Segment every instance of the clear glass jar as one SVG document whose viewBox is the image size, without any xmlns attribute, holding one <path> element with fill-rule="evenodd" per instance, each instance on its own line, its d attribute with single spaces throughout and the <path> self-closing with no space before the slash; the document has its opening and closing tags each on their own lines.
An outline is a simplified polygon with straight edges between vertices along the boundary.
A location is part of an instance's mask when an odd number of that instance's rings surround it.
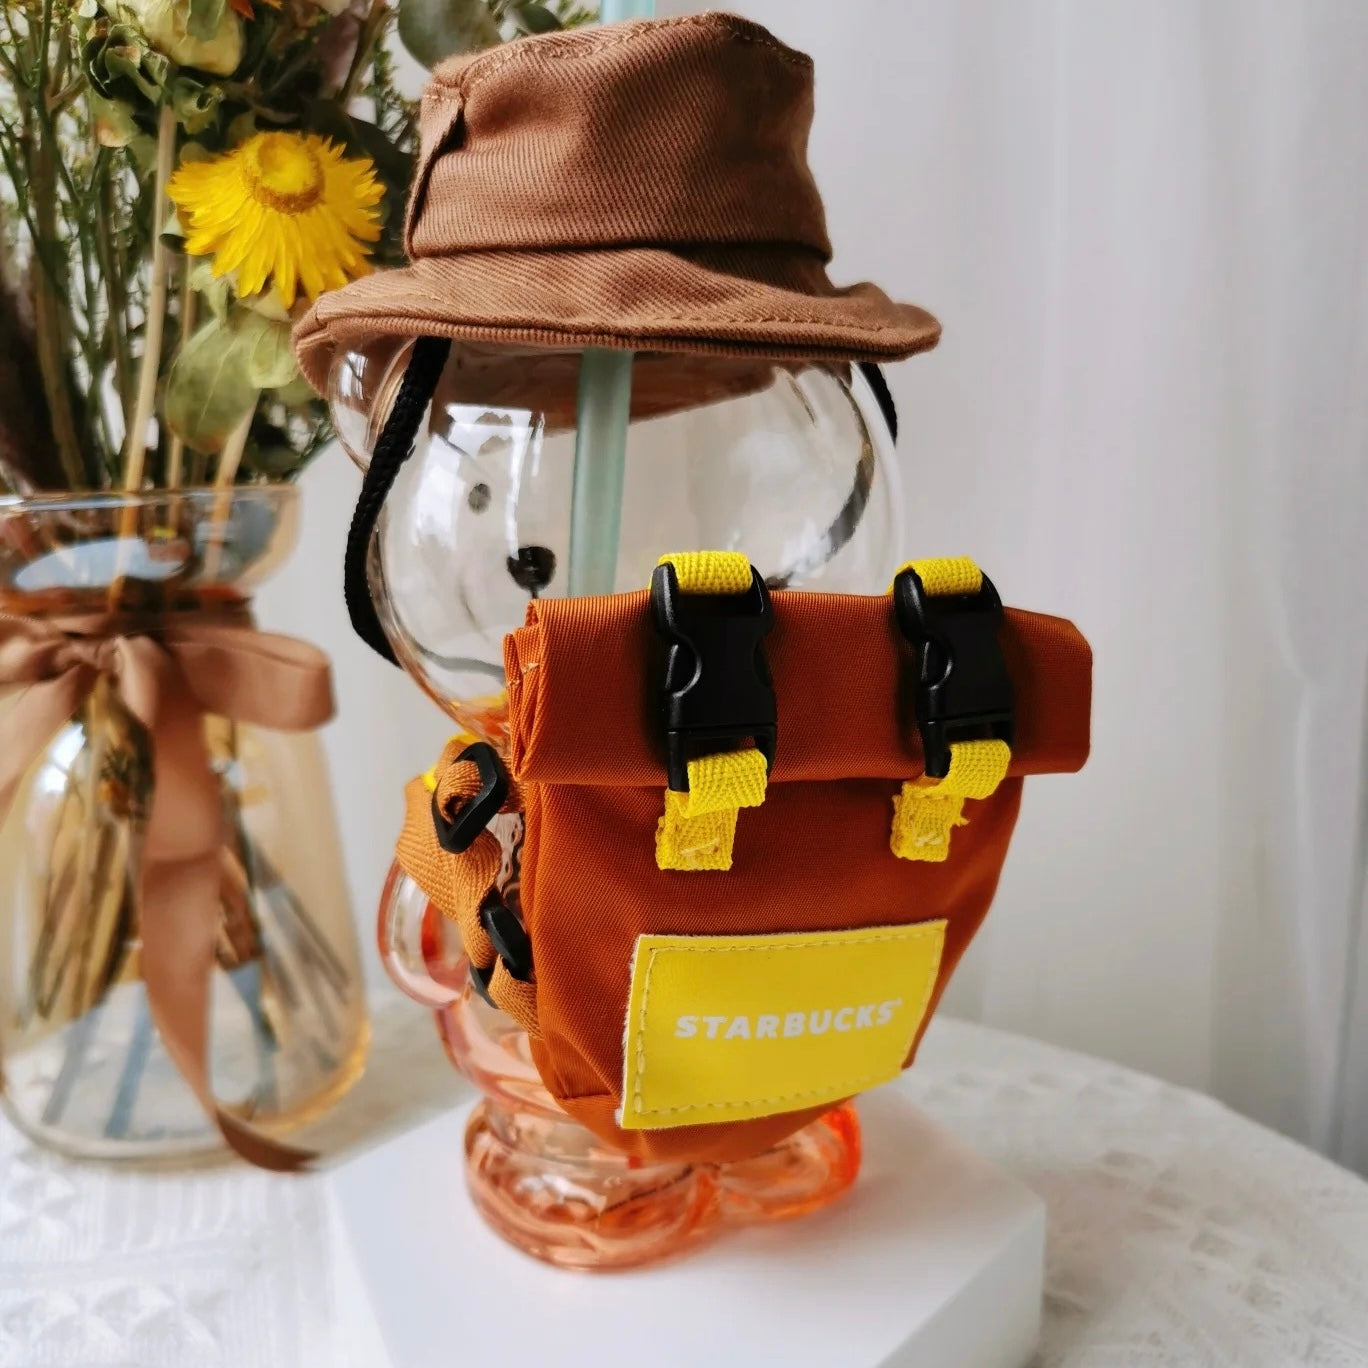
<svg viewBox="0 0 1368 1368">
<path fill-rule="evenodd" d="M 141 936 L 134 889 L 152 784 L 150 737 L 103 678 L 74 715 L 47 741 L 17 789 L 0 829 L 0 1023 L 6 1109 L 17 1125 L 41 1143 L 79 1157 L 162 1161 L 216 1148 L 221 1135 L 175 1067 L 153 1024 L 140 968 Z M 285 733 L 205 715 L 203 734 L 223 803 L 221 923 L 211 997 L 209 1047 L 214 1095 L 267 1135 L 281 1136 L 319 1116 L 360 1077 L 369 1027 L 321 740 L 312 732 Z M 253 590 L 287 558 L 298 526 L 297 490 L 284 486 L 253 486 L 231 491 L 197 490 L 138 495 L 94 494 L 0 500 L 0 612 L 41 619 L 105 612 L 113 605 L 171 619 L 245 607 Z"/>
<path fill-rule="evenodd" d="M 661 554 L 698 549 L 742 550 L 773 587 L 865 592 L 887 585 L 901 552 L 901 497 L 890 435 L 864 378 L 846 366 L 655 355 L 635 358 L 614 592 L 645 588 Z M 731 1165 L 647 1164 L 613 1151 L 560 1111 L 535 1074 L 525 1032 L 472 993 L 457 934 L 397 865 L 382 896 L 378 922 L 381 955 L 397 985 L 434 1012 L 449 1056 L 484 1094 L 466 1126 L 466 1178 L 473 1200 L 492 1228 L 527 1252 L 563 1267 L 606 1269 L 643 1264 L 680 1253 L 728 1224 L 801 1216 L 832 1201 L 855 1181 L 861 1156 L 854 1106 L 845 1103 L 764 1154 Z M 529 599 L 569 593 L 577 354 L 500 355 L 487 366 L 459 353 L 449 362 L 411 456 L 387 497 L 371 541 L 368 580 L 379 617 L 400 664 L 464 732 L 506 751 L 508 729 L 501 642 L 523 620 Z M 333 421 L 352 458 L 365 469 L 399 387 L 411 346 L 382 338 L 363 351 L 338 356 L 329 382 Z M 501 899 L 516 910 L 521 819 L 501 816 L 492 827 L 505 849 Z"/>
</svg>

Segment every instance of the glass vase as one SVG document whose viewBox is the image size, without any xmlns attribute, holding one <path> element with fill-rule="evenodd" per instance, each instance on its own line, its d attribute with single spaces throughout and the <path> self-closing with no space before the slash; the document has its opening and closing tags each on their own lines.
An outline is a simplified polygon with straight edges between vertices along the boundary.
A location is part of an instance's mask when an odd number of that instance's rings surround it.
<svg viewBox="0 0 1368 1368">
<path fill-rule="evenodd" d="M 80 706 L 45 743 L 16 790 L 0 830 L 0 1027 L 6 1111 L 36 1141 L 77 1157 L 145 1161 L 177 1159 L 220 1147 L 220 1131 L 177 1069 L 154 1024 L 141 971 L 142 939 L 136 889 L 153 780 L 152 741 L 103 675 Z M 202 735 L 222 804 L 219 927 L 209 1006 L 209 1072 L 214 1097 L 267 1137 L 278 1138 L 321 1115 L 362 1072 L 369 1037 L 363 986 L 321 743 L 315 731 L 277 731 L 205 714 Z M 296 535 L 298 493 L 286 485 L 235 489 L 51 496 L 0 501 L 0 613 L 63 621 L 118 609 L 180 627 L 199 615 L 246 612 L 253 591 L 288 555 Z"/>
</svg>

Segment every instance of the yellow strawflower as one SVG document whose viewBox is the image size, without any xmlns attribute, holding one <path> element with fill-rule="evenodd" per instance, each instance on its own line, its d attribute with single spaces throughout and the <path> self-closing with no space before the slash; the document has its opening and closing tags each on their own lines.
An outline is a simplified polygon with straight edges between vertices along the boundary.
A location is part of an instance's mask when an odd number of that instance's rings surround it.
<svg viewBox="0 0 1368 1368">
<path fill-rule="evenodd" d="M 346 159 L 342 148 L 321 136 L 288 132 L 258 133 L 225 155 L 181 164 L 172 177 L 167 191 L 179 210 L 188 254 L 212 256 L 215 276 L 235 273 L 239 295 L 254 295 L 272 283 L 286 309 L 293 305 L 301 287 L 309 299 L 369 272 L 368 246 L 380 237 L 378 205 L 385 192 L 369 159 Z"/>
</svg>

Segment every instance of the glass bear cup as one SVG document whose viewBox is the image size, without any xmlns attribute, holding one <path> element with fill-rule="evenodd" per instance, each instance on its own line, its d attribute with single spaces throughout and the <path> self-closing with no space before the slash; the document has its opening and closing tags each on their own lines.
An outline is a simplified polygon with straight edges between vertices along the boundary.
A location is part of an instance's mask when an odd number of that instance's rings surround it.
<svg viewBox="0 0 1368 1368">
<path fill-rule="evenodd" d="M 652 355 L 636 357 L 611 592 L 645 588 L 661 554 L 700 549 L 741 550 L 773 587 L 866 593 L 888 584 L 901 542 L 901 499 L 881 381 L 846 365 Z M 501 645 L 534 598 L 582 592 L 583 519 L 575 516 L 577 353 L 540 353 L 485 369 L 465 355 L 448 363 L 415 445 L 386 499 L 371 539 L 367 574 L 373 602 L 397 660 L 463 731 L 506 752 L 507 716 Z M 433 1010 L 450 1057 L 484 1094 L 466 1129 L 466 1180 L 479 1210 L 499 1233 L 537 1257 L 567 1267 L 610 1268 L 646 1263 L 690 1247 L 725 1223 L 794 1216 L 820 1207 L 846 1189 L 859 1171 L 859 1130 L 852 1106 L 841 1105 L 765 1154 L 729 1165 L 643 1164 L 608 1148 L 555 1107 L 532 1066 L 525 1033 L 473 992 L 456 932 L 396 864 L 382 896 L 378 934 L 386 967 L 403 991 Z M 340 438 L 357 465 L 367 466 L 403 376 L 412 345 L 381 339 L 367 349 L 339 355 L 330 378 L 330 403 Z M 491 825 L 505 852 L 500 896 L 516 910 L 522 818 L 505 814 Z M 600 535 L 611 538 L 612 507 L 604 506 Z"/>
</svg>

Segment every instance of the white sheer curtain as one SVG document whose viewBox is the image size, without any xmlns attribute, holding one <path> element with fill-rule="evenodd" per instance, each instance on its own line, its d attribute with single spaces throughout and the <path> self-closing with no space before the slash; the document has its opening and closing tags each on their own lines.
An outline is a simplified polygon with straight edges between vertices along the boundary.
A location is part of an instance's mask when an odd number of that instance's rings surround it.
<svg viewBox="0 0 1368 1368">
<path fill-rule="evenodd" d="M 890 372 L 902 413 L 913 553 L 972 552 L 1012 601 L 1074 617 L 1097 653 L 1094 759 L 1081 776 L 1033 780 L 998 902 L 951 995 L 950 1009 L 1102 1054 L 1203 1089 L 1368 1171 L 1368 929 L 1365 925 L 1365 756 L 1368 751 L 1368 384 L 1368 7 L 1357 0 L 734 0 L 735 6 L 818 58 L 813 159 L 837 246 L 836 279 L 871 278 L 937 312 L 947 328 L 941 349 Z M 345 721 L 330 734 L 354 886 L 367 921 L 399 814 L 399 784 L 434 752 L 444 729 L 436 714 L 349 638 L 340 605 L 340 541 L 356 482 L 340 456 L 313 472 L 305 550 L 262 607 L 265 621 L 313 635 L 336 654 Z"/>
<path fill-rule="evenodd" d="M 817 57 L 817 119 L 811 155 L 829 208 L 838 280 L 866 276 L 932 308 L 946 324 L 941 350 L 896 369 L 916 554 L 972 551 L 1014 601 L 1072 615 L 1091 636 L 1097 656 L 1094 759 L 1082 776 L 1034 782 L 998 902 L 952 997 L 952 1009 L 1104 1054 L 1196 1086 L 1368 1169 L 1368 932 L 1363 928 L 1368 615 L 1368 9 L 1356 0 L 1145 0 L 1099 5 L 1086 0 L 750 0 L 738 8 Z"/>
</svg>

